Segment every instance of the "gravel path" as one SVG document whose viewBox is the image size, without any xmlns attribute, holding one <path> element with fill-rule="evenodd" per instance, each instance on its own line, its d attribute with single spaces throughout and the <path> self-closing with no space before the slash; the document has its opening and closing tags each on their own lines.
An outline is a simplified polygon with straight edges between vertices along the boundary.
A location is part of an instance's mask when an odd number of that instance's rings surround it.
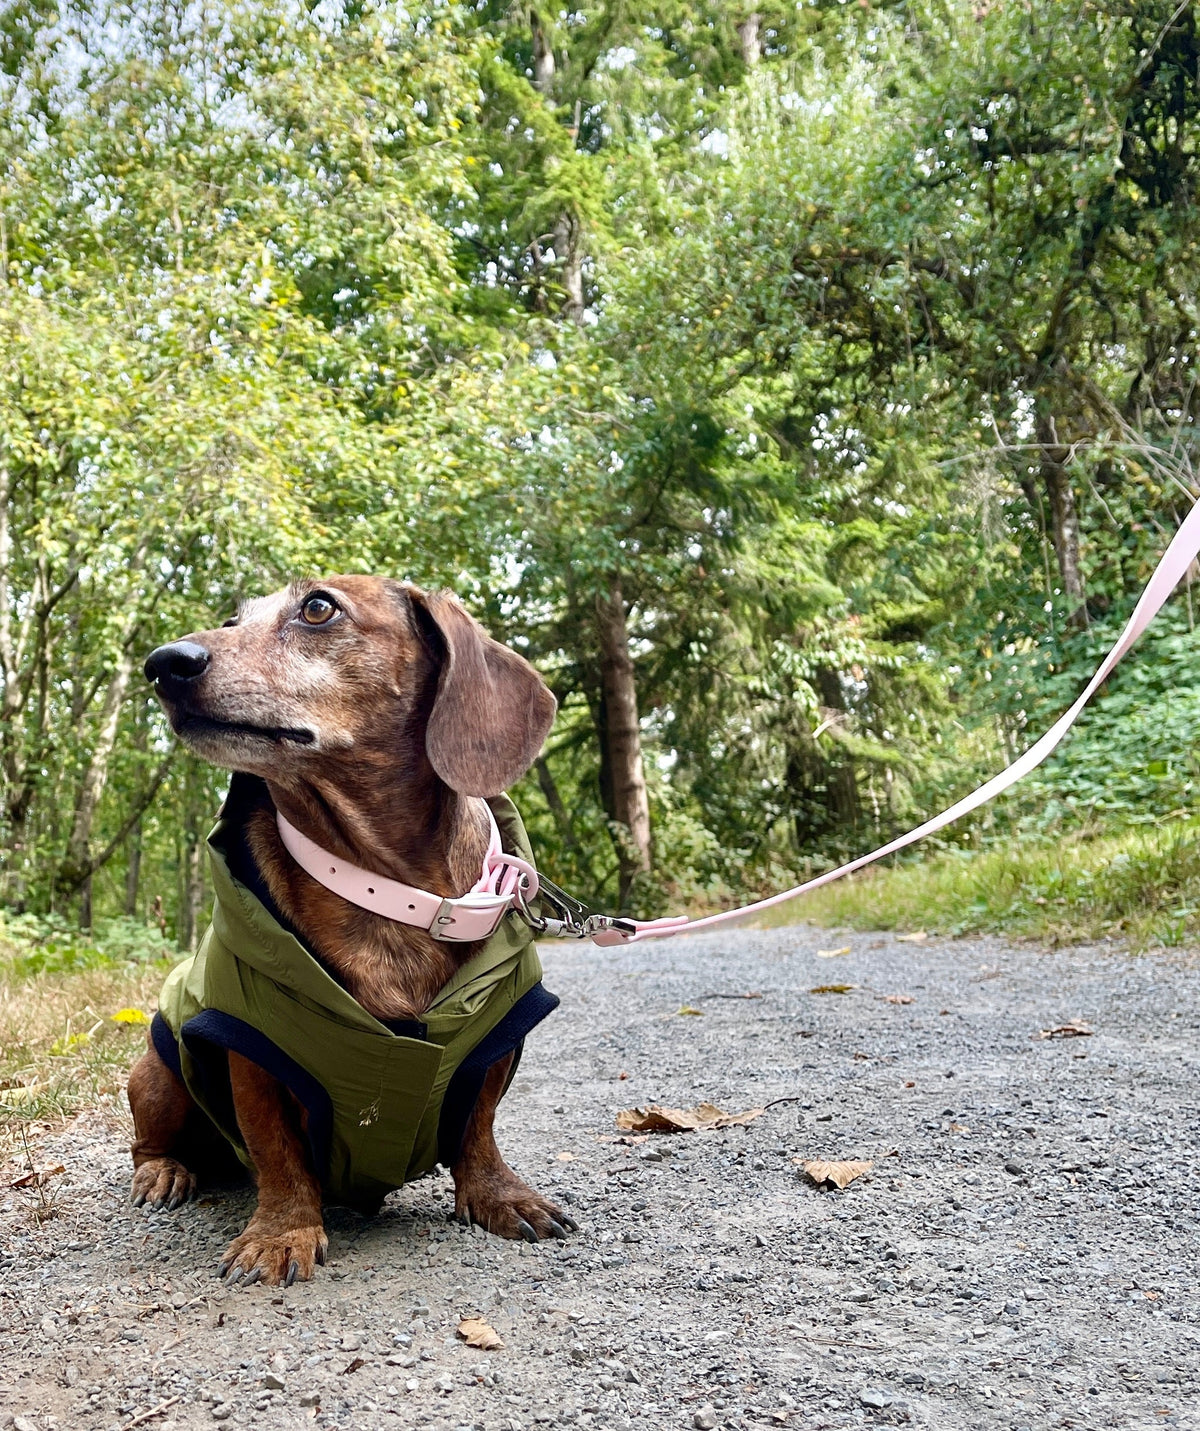
<svg viewBox="0 0 1200 1431">
<path fill-rule="evenodd" d="M 603 1427 L 919 1426 L 941 1428 L 1200 1427 L 1200 1319 L 1197 1065 L 1200 965 L 1183 954 L 1130 957 L 1096 947 L 1049 953 L 988 940 L 910 942 L 797 928 L 707 936 L 605 952 L 561 946 L 546 951 L 547 981 L 564 1005 L 534 1036 L 500 1118 L 501 1146 L 526 1178 L 570 1207 L 582 1229 L 567 1245 L 511 1245 L 447 1222 L 449 1179 L 439 1174 L 393 1196 L 375 1221 L 332 1211 L 330 1266 L 310 1285 L 225 1290 L 212 1269 L 251 1204 L 245 1191 L 219 1191 L 172 1215 L 130 1209 L 124 1137 L 93 1117 L 49 1141 L 38 1156 L 63 1165 L 54 1218 L 37 1227 L 26 1191 L 0 1191 L 0 1426 L 46 1431 L 141 1426 L 168 1431 L 212 1425 L 473 1428 L 498 1431 L 551 1423 Z M 747 1128 L 615 1142 L 614 1112 L 651 1101 L 688 1106 L 707 1098 L 734 1112 L 786 1098 Z M 799 1157 L 870 1157 L 875 1170 L 842 1192 L 820 1192 L 800 1176 Z M 459 1316 L 482 1313 L 505 1339 L 505 1349 L 484 1354 L 455 1339 Z M 1083 1018 L 1095 1036 L 1040 1041 L 1035 1034 Z M 850 944 L 850 955 L 818 959 L 817 949 Z M 833 982 L 857 986 L 845 994 L 809 992 Z"/>
</svg>

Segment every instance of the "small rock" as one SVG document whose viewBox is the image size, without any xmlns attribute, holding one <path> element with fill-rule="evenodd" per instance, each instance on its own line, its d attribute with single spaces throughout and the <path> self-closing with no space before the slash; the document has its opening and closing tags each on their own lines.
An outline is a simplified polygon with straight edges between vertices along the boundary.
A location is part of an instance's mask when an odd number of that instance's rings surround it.
<svg viewBox="0 0 1200 1431">
<path fill-rule="evenodd" d="M 1004 1165 L 1004 1171 L 1014 1176 L 1021 1176 L 1026 1173 L 1026 1169 L 1021 1165 L 1013 1161 L 1007 1161 Z"/>
<path fill-rule="evenodd" d="M 585 1346 L 581 1343 L 574 1343 L 570 1349 L 570 1356 L 572 1360 L 578 1363 L 584 1363 L 587 1359 L 587 1351 Z"/>
<path fill-rule="evenodd" d="M 14 1431 L 39 1431 L 37 1424 L 32 1418 L 18 1415 L 14 1417 L 11 1424 Z"/>
<path fill-rule="evenodd" d="M 710 1403 L 705 1403 L 694 1412 L 692 1425 L 700 1431 L 712 1431 L 717 1425 L 717 1415 L 714 1406 Z"/>
<path fill-rule="evenodd" d="M 225 1420 L 230 1418 L 234 1409 L 232 1403 L 226 1403 L 213 1408 L 211 1414 L 212 1418 L 216 1420 Z"/>
<path fill-rule="evenodd" d="M 862 1405 L 875 1409 L 883 1409 L 890 1405 L 893 1399 L 886 1391 L 878 1388 L 866 1388 L 859 1395 L 859 1400 Z"/>
<path fill-rule="evenodd" d="M 281 1391 L 285 1389 L 285 1383 L 283 1378 L 274 1372 L 267 1372 L 262 1379 L 262 1385 L 265 1389 Z"/>
<path fill-rule="evenodd" d="M 659 1150 L 651 1148 L 644 1150 L 641 1154 L 641 1160 L 645 1162 L 653 1162 L 655 1163 L 663 1161 L 663 1155 Z"/>
<path fill-rule="evenodd" d="M 120 1334 L 122 1339 L 128 1342 L 134 1343 L 142 1340 L 142 1333 L 138 1328 L 124 1328 Z"/>
<path fill-rule="evenodd" d="M 66 1366 L 64 1373 L 64 1380 L 67 1387 L 71 1388 L 77 1385 L 80 1379 L 80 1373 L 79 1369 L 75 1364 L 71 1363 Z"/>
<path fill-rule="evenodd" d="M 431 1313 L 431 1309 L 428 1303 L 423 1302 L 419 1302 L 412 1307 L 412 1318 L 428 1318 Z"/>
<path fill-rule="evenodd" d="M 360 1334 L 354 1333 L 343 1335 L 340 1342 L 341 1349 L 347 1351 L 354 1351 L 359 1350 L 362 1346 L 362 1338 Z"/>
<path fill-rule="evenodd" d="M 299 1405 L 302 1407 L 315 1407 L 320 1405 L 321 1394 L 317 1391 L 310 1391 L 302 1394 L 299 1399 Z"/>
</svg>

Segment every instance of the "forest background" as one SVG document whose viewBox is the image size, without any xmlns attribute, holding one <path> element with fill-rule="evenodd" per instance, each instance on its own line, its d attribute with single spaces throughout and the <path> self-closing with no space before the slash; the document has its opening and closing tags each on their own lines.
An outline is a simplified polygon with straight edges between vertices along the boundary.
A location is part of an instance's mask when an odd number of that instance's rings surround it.
<svg viewBox="0 0 1200 1431">
<path fill-rule="evenodd" d="M 2 0 L 0 30 L 0 933 L 24 977 L 192 947 L 206 917 L 204 844 L 226 777 L 178 751 L 139 671 L 146 652 L 301 574 L 368 570 L 455 589 L 490 630 L 533 659 L 558 695 L 561 715 L 544 755 L 516 793 L 546 872 L 585 899 L 645 914 L 738 902 L 864 850 L 947 804 L 1026 747 L 1075 696 L 1195 496 L 1200 55 L 1195 6 L 1170 0 L 804 0 L 469 4 L 136 0 L 132 5 Z M 1200 920 L 1200 846 L 1194 821 L 1200 676 L 1190 580 L 1051 766 L 904 867 L 793 910 L 840 919 L 1180 941 Z"/>
</svg>

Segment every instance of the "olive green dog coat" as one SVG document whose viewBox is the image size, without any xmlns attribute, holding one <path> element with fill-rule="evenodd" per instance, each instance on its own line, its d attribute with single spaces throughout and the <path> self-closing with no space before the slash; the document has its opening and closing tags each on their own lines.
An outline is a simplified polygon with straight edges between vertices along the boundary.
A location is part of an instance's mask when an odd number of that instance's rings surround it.
<svg viewBox="0 0 1200 1431">
<path fill-rule="evenodd" d="M 541 966 L 531 930 L 510 912 L 478 953 L 458 970 L 418 1021 L 385 1024 L 366 1012 L 230 869 L 228 850 L 234 831 L 229 800 L 208 841 L 215 898 L 212 923 L 197 952 L 175 967 L 166 980 L 151 1031 L 154 1047 L 248 1167 L 250 1163 L 233 1111 L 227 1053 L 235 1050 L 281 1080 L 304 1106 L 311 1152 L 328 1201 L 370 1208 L 392 1190 L 455 1158 L 487 1069 L 500 1057 L 520 1049 L 525 1034 L 559 1003 L 541 984 Z M 490 801 L 506 850 L 533 861 L 524 827 L 513 803 L 502 795 Z"/>
</svg>

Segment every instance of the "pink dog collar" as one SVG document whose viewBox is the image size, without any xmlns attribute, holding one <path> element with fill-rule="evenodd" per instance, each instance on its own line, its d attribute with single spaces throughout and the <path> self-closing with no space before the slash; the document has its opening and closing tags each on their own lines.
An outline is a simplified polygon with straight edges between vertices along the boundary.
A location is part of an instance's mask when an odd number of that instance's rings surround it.
<svg viewBox="0 0 1200 1431">
<path fill-rule="evenodd" d="M 328 853 L 276 812 L 278 829 L 286 849 L 303 869 L 326 888 L 355 905 L 386 918 L 428 931 L 437 940 L 469 943 L 491 936 L 507 911 L 515 906 L 519 894 L 527 901 L 537 896 L 539 878 L 532 864 L 503 850 L 499 831 L 491 807 L 487 807 L 491 834 L 479 881 L 462 897 L 446 898 L 373 873 Z"/>
</svg>

